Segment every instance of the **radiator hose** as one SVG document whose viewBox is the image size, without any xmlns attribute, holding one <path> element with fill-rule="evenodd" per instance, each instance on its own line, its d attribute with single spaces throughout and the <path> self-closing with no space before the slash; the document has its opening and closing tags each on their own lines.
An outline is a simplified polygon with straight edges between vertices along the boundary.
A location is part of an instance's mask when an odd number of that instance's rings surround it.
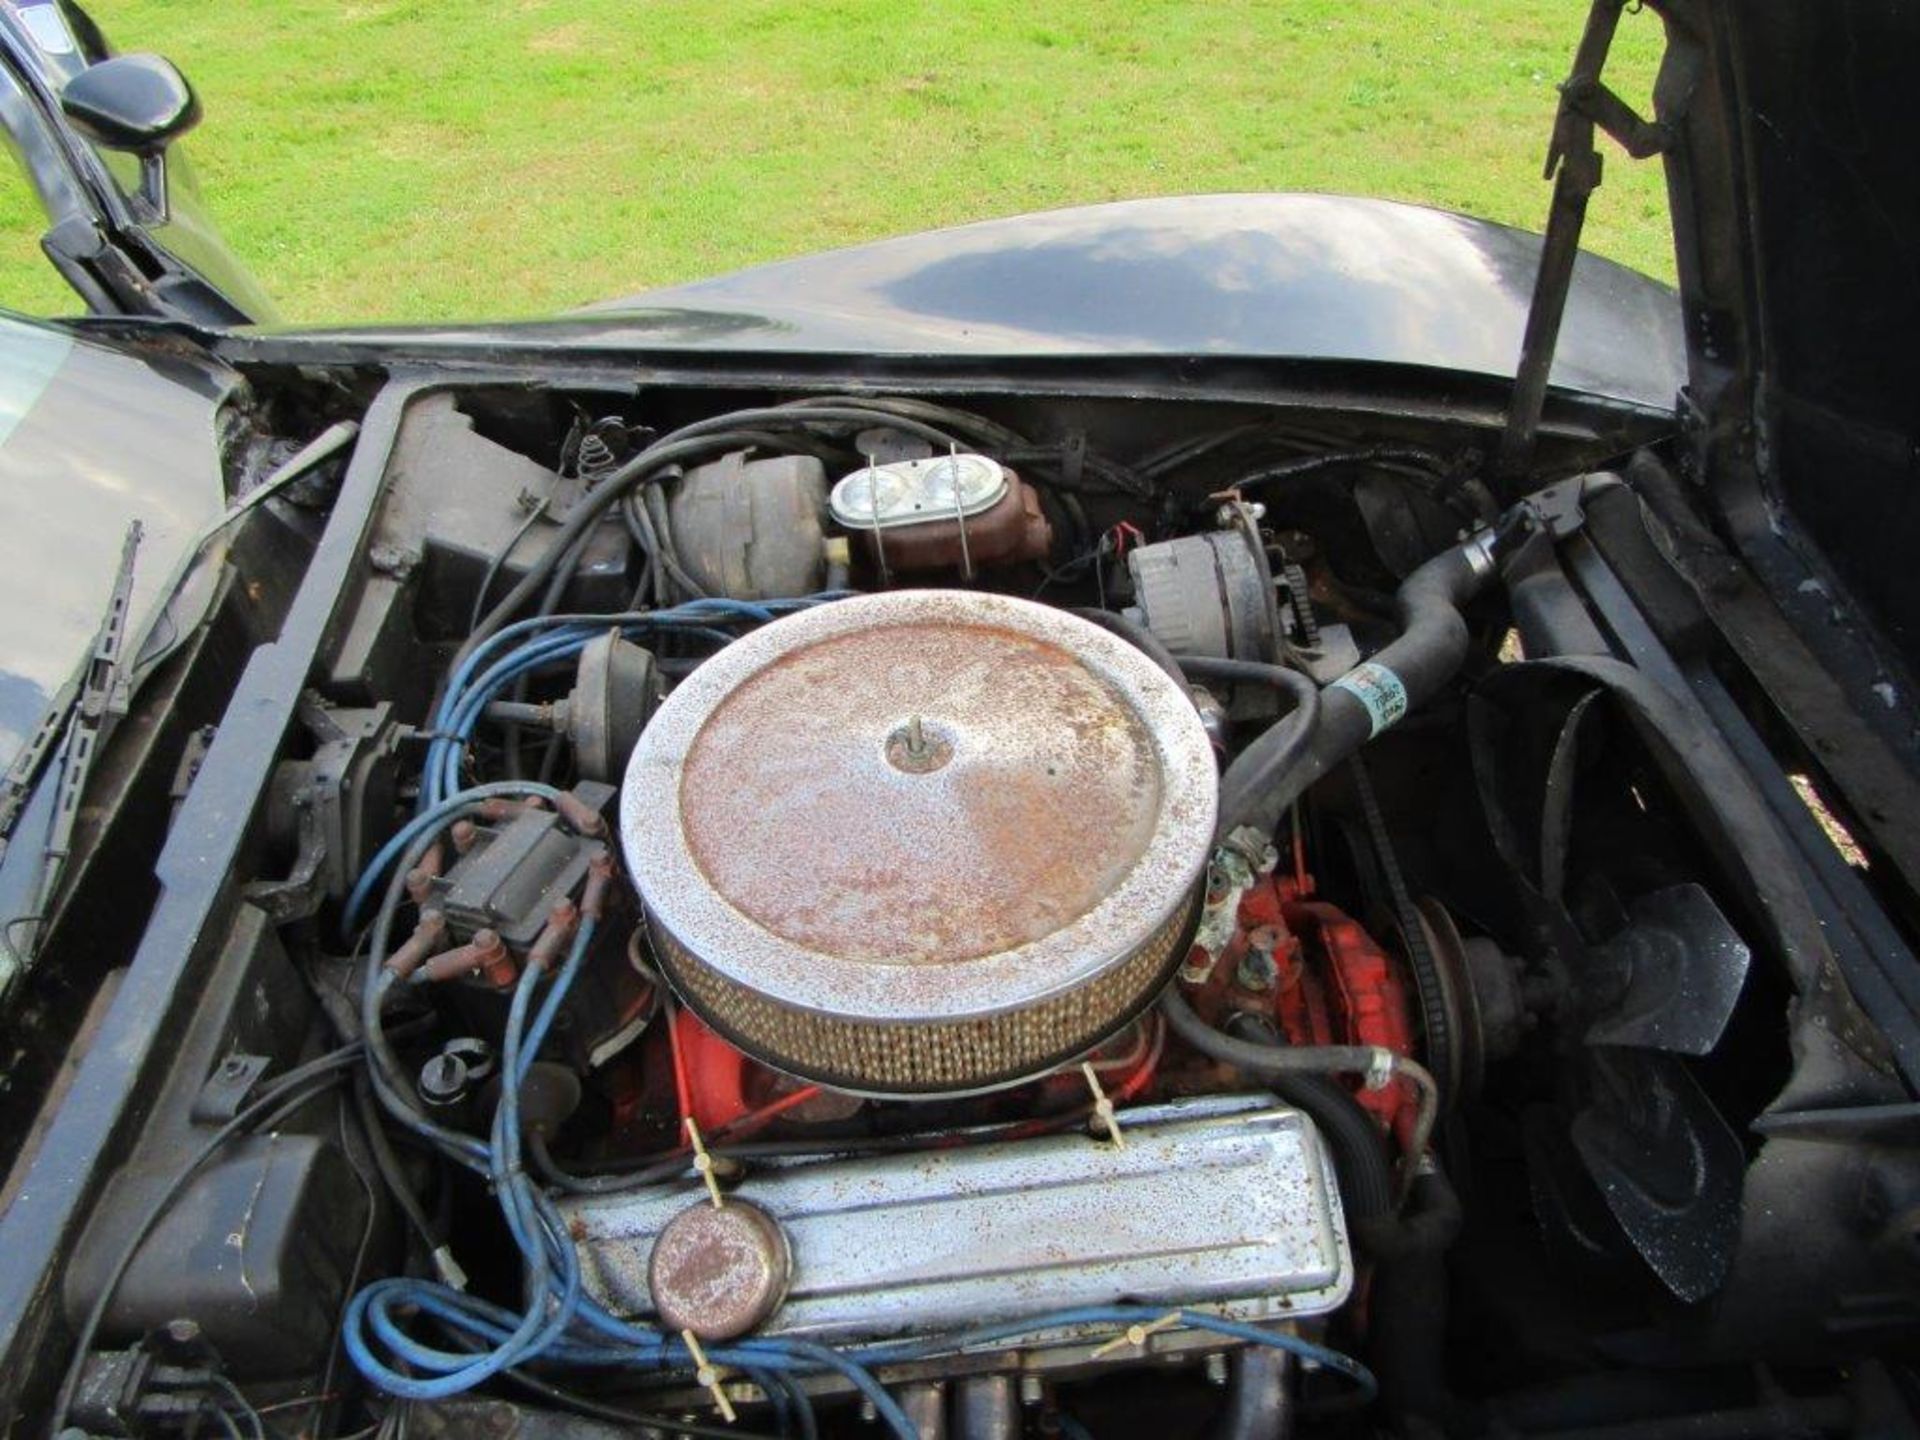
<svg viewBox="0 0 1920 1440">
<path fill-rule="evenodd" d="M 1524 530 L 1529 512 L 1516 506 L 1497 525 L 1429 559 L 1404 579 L 1395 597 L 1402 634 L 1325 689 L 1309 723 L 1301 710 L 1284 717 L 1243 749 L 1220 779 L 1220 835 L 1248 825 L 1267 835 L 1306 789 L 1415 707 L 1432 698 L 1453 677 L 1466 657 L 1470 637 L 1460 610 L 1494 578 L 1499 557 Z"/>
</svg>

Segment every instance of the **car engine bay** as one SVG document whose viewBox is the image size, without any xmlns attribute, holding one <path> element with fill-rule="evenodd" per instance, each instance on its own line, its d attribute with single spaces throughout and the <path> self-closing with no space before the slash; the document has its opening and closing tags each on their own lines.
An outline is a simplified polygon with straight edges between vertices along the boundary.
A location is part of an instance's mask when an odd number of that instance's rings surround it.
<svg viewBox="0 0 1920 1440">
<path fill-rule="evenodd" d="M 86 1220 L 57 1301 L 74 1359 L 52 1408 L 66 1435 L 913 1434 L 1527 1435 L 1820 1433 L 1895 1384 L 1866 1354 L 1914 1330 L 1920 1163 L 1864 1115 L 1905 1101 L 1895 1059 L 1856 1001 L 1763 793 L 1648 659 L 1659 647 L 1616 575 L 1660 573 L 1669 526 L 1642 497 L 1679 493 L 1660 434 L 1550 426 L 1527 494 L 1491 477 L 1484 424 L 1344 409 L 882 385 L 773 390 L 437 381 L 383 391 L 348 461 L 279 471 L 230 564 L 265 576 L 259 638 L 279 637 L 289 726 L 252 772 L 216 768 L 248 689 L 204 736 L 170 813 L 218 821 L 243 850 L 139 1129 Z"/>
</svg>

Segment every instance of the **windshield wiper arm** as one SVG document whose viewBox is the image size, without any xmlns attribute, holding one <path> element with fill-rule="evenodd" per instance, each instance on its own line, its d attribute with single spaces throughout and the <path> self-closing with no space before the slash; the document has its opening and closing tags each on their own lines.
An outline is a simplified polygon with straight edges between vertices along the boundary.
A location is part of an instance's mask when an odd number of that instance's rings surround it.
<svg viewBox="0 0 1920 1440">
<path fill-rule="evenodd" d="M 24 810 L 43 767 L 65 734 L 79 693 L 83 666 L 63 684 L 45 708 L 32 736 L 15 755 L 4 775 L 0 775 L 0 858 L 4 858 L 12 831 Z"/>
<path fill-rule="evenodd" d="M 37 946 L 41 923 L 48 917 L 70 848 L 81 799 L 97 753 L 112 730 L 130 708 L 130 668 L 123 660 L 137 553 L 145 531 L 140 520 L 129 523 L 113 588 L 89 655 L 79 676 L 63 690 L 52 708 L 27 750 L 8 771 L 0 821 L 9 827 L 21 809 L 33 775 L 56 735 L 61 737 L 58 755 L 60 770 L 53 815 L 35 883 L 31 913 L 10 924 L 34 921 L 32 936 L 19 950 L 29 957 Z M 24 760 L 26 778 L 14 789 Z"/>
<path fill-rule="evenodd" d="M 106 719 L 124 714 L 135 665 L 118 661 L 132 582 L 133 552 L 142 537 L 136 521 L 126 536 L 119 574 L 91 654 L 48 702 L 31 736 L 0 776 L 0 860 L 5 856 L 11 836 L 46 765 L 69 734 L 77 706 L 84 708 L 82 697 Z M 218 517 L 200 535 L 188 554 L 197 554 L 211 538 L 351 444 L 361 430 L 357 421 L 334 422 Z"/>
</svg>

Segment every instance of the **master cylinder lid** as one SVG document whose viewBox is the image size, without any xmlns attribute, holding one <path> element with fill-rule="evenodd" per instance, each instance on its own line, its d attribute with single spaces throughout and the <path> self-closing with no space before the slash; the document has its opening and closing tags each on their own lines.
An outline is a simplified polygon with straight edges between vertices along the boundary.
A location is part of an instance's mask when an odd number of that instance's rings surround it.
<svg viewBox="0 0 1920 1440">
<path fill-rule="evenodd" d="M 770 1064 L 838 1087 L 882 1094 L 957 1092 L 1018 1080 L 1086 1050 L 1123 1024 L 1157 993 L 1188 939 L 1215 822 L 1216 773 L 1209 743 L 1185 690 L 1126 641 L 1062 611 L 990 593 L 913 591 L 835 601 L 772 623 L 727 647 L 675 688 L 644 733 L 626 774 L 622 834 L 659 962 L 683 997 L 713 1027 Z"/>
</svg>

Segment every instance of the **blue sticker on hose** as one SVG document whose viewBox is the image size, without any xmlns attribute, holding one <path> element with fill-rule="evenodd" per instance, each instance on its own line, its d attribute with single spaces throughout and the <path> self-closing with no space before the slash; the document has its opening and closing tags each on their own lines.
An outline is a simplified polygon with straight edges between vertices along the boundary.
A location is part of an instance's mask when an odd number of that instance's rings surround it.
<svg viewBox="0 0 1920 1440">
<path fill-rule="evenodd" d="M 1404 717 L 1409 709 L 1407 690 L 1398 675 L 1387 666 L 1367 661 L 1336 680 L 1330 688 L 1345 690 L 1361 703 L 1370 717 L 1371 735 L 1377 735 Z"/>
</svg>

